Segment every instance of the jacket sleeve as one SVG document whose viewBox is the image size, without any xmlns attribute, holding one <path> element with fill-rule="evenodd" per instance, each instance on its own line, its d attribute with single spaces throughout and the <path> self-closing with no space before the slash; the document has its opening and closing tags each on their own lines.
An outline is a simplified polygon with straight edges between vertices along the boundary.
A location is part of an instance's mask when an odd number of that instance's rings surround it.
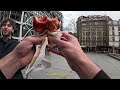
<svg viewBox="0 0 120 90">
<path fill-rule="evenodd" d="M 0 79 L 6 79 L 6 77 L 4 75 L 1 71 L 0 69 Z"/>
<path fill-rule="evenodd" d="M 98 74 L 92 79 L 112 79 L 102 70 L 98 72 Z"/>
</svg>

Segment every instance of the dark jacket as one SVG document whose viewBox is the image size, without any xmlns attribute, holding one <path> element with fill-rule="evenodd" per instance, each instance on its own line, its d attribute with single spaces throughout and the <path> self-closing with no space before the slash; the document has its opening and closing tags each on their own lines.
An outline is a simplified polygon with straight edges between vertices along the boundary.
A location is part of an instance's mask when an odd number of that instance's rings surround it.
<svg viewBox="0 0 120 90">
<path fill-rule="evenodd" d="M 93 79 L 112 79 L 102 70 L 100 70 Z"/>
<path fill-rule="evenodd" d="M 1 38 L 0 41 L 0 59 L 7 55 L 9 53 L 16 47 L 19 42 L 17 39 L 13 39 L 13 38 L 10 39 L 6 42 L 3 41 L 3 38 Z M 23 79 L 23 76 L 21 72 L 21 69 L 19 69 L 13 77 L 12 79 Z"/>
</svg>

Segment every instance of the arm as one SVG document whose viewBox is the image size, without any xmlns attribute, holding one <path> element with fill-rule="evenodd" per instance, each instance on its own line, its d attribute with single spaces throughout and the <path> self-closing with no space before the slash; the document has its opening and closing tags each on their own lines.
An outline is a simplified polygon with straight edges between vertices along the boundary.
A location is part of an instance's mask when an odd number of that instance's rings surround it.
<svg viewBox="0 0 120 90">
<path fill-rule="evenodd" d="M 7 79 L 11 79 L 13 76 L 17 71 L 19 69 L 23 67 L 24 67 L 30 63 L 32 59 L 35 52 L 35 45 L 36 45 L 40 44 L 45 37 L 45 36 L 38 37 L 34 37 L 28 36 L 30 37 L 27 37 L 20 43 L 15 47 L 13 51 L 4 57 L 0 60 L 0 69 L 3 74 L 6 78 Z"/>
<path fill-rule="evenodd" d="M 68 63 L 72 70 L 76 71 L 76 72 L 82 80 L 83 79 L 93 79 L 101 70 L 100 68 L 91 61 L 83 51 L 81 48 L 81 47 L 77 39 L 73 36 L 67 33 L 64 33 L 63 31 L 61 39 L 54 38 L 54 36 L 50 35 L 49 36 L 49 42 L 52 43 L 56 44 L 60 47 L 62 51 L 59 51 L 52 48 L 50 48 L 50 51 L 57 54 L 62 56 L 65 57 Z"/>
<path fill-rule="evenodd" d="M 19 62 L 16 61 L 19 60 L 15 57 L 13 53 L 11 53 L 9 54 L 0 60 L 0 69 L 4 76 L 8 79 L 12 78 L 12 76 L 16 73 L 19 68 L 20 70 L 20 66 Z"/>
<path fill-rule="evenodd" d="M 78 56 L 78 61 L 73 67 L 74 69 L 72 70 L 75 70 L 81 79 L 91 79 L 95 77 L 93 76 L 97 76 L 96 75 L 101 69 L 90 60 L 86 55 L 87 54 L 82 53 L 84 52 L 79 52 L 77 58 Z"/>
</svg>

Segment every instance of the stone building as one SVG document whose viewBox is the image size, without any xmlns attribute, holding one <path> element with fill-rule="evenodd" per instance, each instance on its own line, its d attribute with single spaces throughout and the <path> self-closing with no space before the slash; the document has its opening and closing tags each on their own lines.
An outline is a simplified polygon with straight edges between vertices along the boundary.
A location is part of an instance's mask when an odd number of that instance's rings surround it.
<svg viewBox="0 0 120 90">
<path fill-rule="evenodd" d="M 108 47 L 109 45 L 109 31 L 108 22 L 113 20 L 108 16 L 94 15 L 90 15 L 88 16 L 80 16 L 77 21 L 77 37 L 82 47 L 85 47 L 91 51 L 91 50 L 94 51 L 95 51 L 97 46 L 101 46 Z"/>
</svg>

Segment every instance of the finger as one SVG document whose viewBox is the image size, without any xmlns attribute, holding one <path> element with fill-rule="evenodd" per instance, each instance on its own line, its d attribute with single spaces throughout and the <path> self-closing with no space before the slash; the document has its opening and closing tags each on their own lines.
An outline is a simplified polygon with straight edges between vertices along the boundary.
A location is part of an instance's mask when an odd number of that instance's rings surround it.
<svg viewBox="0 0 120 90">
<path fill-rule="evenodd" d="M 37 37 L 41 36 L 40 35 L 39 32 L 35 32 L 34 36 Z"/>
<path fill-rule="evenodd" d="M 36 37 L 47 36 L 47 34 L 45 33 L 40 34 L 39 32 L 35 32 L 34 37 Z"/>
<path fill-rule="evenodd" d="M 47 35 L 53 37 L 53 35 L 49 32 L 48 31 Z"/>
<path fill-rule="evenodd" d="M 40 35 L 39 38 L 43 37 L 47 37 L 47 34 L 43 34 L 45 35 Z"/>
<path fill-rule="evenodd" d="M 42 41 L 43 40 L 44 40 L 46 36 L 35 37 L 29 36 L 30 37 L 26 37 L 26 39 L 24 40 L 29 41 L 32 43 L 36 45 L 39 45 Z"/>
<path fill-rule="evenodd" d="M 49 36 L 48 38 L 48 42 L 51 43 L 55 44 L 62 48 L 65 48 L 69 46 L 68 42 L 66 41 L 65 41 L 52 37 Z"/>
<path fill-rule="evenodd" d="M 61 37 L 61 40 L 67 41 L 68 40 L 64 37 Z"/>
<path fill-rule="evenodd" d="M 60 55 L 64 57 L 64 55 L 62 51 L 56 50 L 52 48 L 51 47 L 50 51 L 56 54 Z"/>
<path fill-rule="evenodd" d="M 55 37 L 56 35 L 54 34 L 60 34 L 58 33 L 62 34 L 62 33 L 59 28 L 58 30 L 55 30 L 58 32 L 51 32 L 53 33 L 49 32 L 47 34 L 48 36 Z"/>
<path fill-rule="evenodd" d="M 62 32 L 62 37 L 64 37 L 68 40 L 71 40 L 74 36 L 69 34 L 66 32 Z"/>
</svg>

